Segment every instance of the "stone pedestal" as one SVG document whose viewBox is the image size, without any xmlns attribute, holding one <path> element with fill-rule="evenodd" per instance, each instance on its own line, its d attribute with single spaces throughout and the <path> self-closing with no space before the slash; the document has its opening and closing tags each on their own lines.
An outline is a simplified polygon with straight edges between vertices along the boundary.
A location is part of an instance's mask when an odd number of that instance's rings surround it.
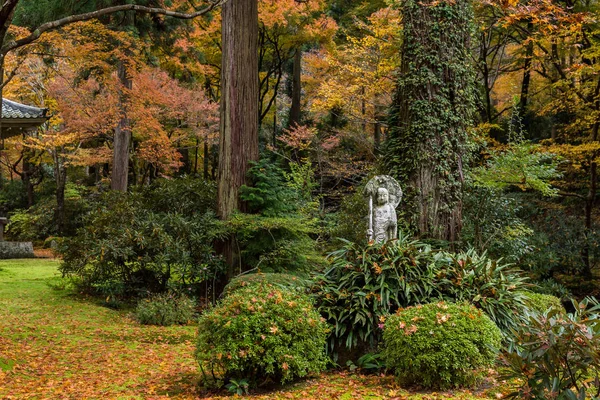
<svg viewBox="0 0 600 400">
<path fill-rule="evenodd" d="M 33 247 L 33 244 L 30 242 L 6 242 L 2 241 L 0 244 L 0 259 L 7 259 L 30 258 L 35 258 Z"/>
</svg>

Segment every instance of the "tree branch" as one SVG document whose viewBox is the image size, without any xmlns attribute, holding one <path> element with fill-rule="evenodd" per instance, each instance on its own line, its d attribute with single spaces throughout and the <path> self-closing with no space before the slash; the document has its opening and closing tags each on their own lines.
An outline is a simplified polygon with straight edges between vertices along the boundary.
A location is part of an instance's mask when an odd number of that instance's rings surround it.
<svg viewBox="0 0 600 400">
<path fill-rule="evenodd" d="M 10 41 L 0 49 L 0 55 L 5 55 L 12 50 L 19 48 L 32 43 L 40 37 L 44 33 L 72 23 L 95 19 L 100 17 L 118 12 L 129 11 L 133 11 L 142 13 L 155 14 L 181 19 L 192 19 L 206 14 L 215 8 L 229 0 L 210 0 L 210 4 L 202 10 L 191 13 L 185 13 L 158 8 L 148 7 L 132 4 L 109 7 L 92 12 L 69 16 L 64 18 L 42 24 L 29 35 L 20 39 Z"/>
</svg>

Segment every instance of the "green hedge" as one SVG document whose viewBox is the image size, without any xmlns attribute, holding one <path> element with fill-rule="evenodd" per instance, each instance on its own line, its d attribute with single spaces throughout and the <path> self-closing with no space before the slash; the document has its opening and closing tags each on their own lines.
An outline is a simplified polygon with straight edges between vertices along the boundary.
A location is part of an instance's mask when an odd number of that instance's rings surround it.
<svg viewBox="0 0 600 400">
<path fill-rule="evenodd" d="M 327 332 L 327 326 L 314 308 L 308 296 L 294 291 L 284 290 L 274 285 L 261 284 L 248 286 L 235 291 L 221 301 L 218 305 L 204 313 L 200 318 L 196 354 L 206 386 L 217 386 L 228 381 L 246 381 L 252 386 L 258 386 L 263 383 L 274 382 L 284 383 L 293 379 L 322 371 L 326 366 L 325 347 Z"/>
<path fill-rule="evenodd" d="M 407 308 L 388 318 L 385 324 L 383 336 L 384 341 L 383 354 L 386 364 L 397 376 L 403 384 L 415 384 L 428 388 L 443 389 L 475 385 L 483 368 L 493 366 L 501 341 L 501 333 L 498 327 L 481 311 L 471 305 L 440 302 Z"/>
</svg>

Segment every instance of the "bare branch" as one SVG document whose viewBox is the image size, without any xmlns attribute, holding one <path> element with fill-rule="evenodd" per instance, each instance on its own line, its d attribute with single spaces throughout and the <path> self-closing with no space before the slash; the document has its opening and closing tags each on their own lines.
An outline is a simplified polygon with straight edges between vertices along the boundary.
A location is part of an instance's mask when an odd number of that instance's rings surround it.
<svg viewBox="0 0 600 400">
<path fill-rule="evenodd" d="M 148 7 L 132 4 L 109 7 L 95 11 L 71 16 L 42 24 L 29 35 L 19 39 L 10 41 L 0 49 L 0 55 L 5 55 L 12 50 L 19 48 L 32 43 L 46 32 L 51 31 L 72 23 L 95 19 L 100 17 L 118 12 L 129 11 L 144 13 L 161 15 L 181 19 L 192 19 L 206 14 L 228 0 L 211 0 L 209 5 L 203 9 L 192 13 L 185 13 L 158 8 Z"/>
</svg>

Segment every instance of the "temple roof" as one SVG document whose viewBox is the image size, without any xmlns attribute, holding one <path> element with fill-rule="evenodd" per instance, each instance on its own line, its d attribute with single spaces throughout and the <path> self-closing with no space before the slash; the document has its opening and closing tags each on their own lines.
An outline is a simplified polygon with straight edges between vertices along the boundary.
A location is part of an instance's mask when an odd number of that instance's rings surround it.
<svg viewBox="0 0 600 400">
<path fill-rule="evenodd" d="M 47 109 L 43 109 L 18 103 L 7 99 L 2 99 L 2 119 L 29 119 L 46 118 Z"/>
<path fill-rule="evenodd" d="M 0 135 L 1 139 L 9 138 L 15 136 L 27 133 L 46 122 L 49 118 L 46 112 L 49 110 L 22 104 L 3 98 L 2 101 L 2 110 L 0 122 Z"/>
</svg>

